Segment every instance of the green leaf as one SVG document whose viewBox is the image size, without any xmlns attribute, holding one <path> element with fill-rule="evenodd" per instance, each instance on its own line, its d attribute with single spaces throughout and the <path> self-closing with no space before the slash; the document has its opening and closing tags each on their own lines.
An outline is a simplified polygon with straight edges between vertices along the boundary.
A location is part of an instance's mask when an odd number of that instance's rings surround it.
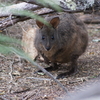
<svg viewBox="0 0 100 100">
<path fill-rule="evenodd" d="M 17 40 L 19 39 L 14 39 L 9 37 L 2 34 L 0 34 L 0 44 L 3 43 L 12 43 L 21 44 L 21 41 Z"/>
<path fill-rule="evenodd" d="M 15 15 L 25 16 L 38 20 L 48 26 L 49 26 L 49 23 L 48 22 L 43 19 L 45 18 L 40 17 L 42 16 L 37 15 L 30 11 L 24 10 L 19 10 L 21 11 L 14 9 L 13 10 L 12 8 L 11 13 Z"/>
</svg>

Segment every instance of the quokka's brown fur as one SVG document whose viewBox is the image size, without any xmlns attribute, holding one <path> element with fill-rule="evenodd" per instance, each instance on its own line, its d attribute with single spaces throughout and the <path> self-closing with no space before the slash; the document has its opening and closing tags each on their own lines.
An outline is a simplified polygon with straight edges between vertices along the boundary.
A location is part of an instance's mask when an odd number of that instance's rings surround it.
<svg viewBox="0 0 100 100">
<path fill-rule="evenodd" d="M 52 27 L 49 27 L 38 21 L 36 21 L 36 23 L 39 28 L 37 29 L 37 33 L 35 39 L 35 44 L 34 44 L 39 54 L 43 57 L 45 62 L 48 64 L 49 64 L 49 62 L 56 64 L 59 63 L 61 63 L 59 64 L 71 62 L 71 66 L 69 67 L 70 69 L 69 73 L 65 73 L 61 74 L 62 76 L 68 74 L 75 72 L 75 71 L 77 68 L 77 60 L 81 54 L 83 54 L 85 52 L 88 42 L 88 35 L 85 27 L 83 23 L 80 19 L 77 19 L 74 15 L 66 13 L 64 13 L 62 14 L 56 15 L 47 17 L 45 18 L 47 22 L 48 21 L 51 26 Z"/>
</svg>

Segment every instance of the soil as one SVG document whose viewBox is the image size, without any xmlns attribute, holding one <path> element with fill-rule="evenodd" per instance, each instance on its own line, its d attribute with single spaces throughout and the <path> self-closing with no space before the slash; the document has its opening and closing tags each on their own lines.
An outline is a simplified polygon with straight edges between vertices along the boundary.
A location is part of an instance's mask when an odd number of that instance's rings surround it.
<svg viewBox="0 0 100 100">
<path fill-rule="evenodd" d="M 43 74 L 39 75 L 38 74 L 34 74 L 35 71 L 37 71 L 37 68 L 30 63 L 22 59 L 17 55 L 14 54 L 6 56 L 1 54 L 0 55 L 0 96 L 0 100 L 55 100 L 58 98 L 62 98 L 65 93 L 63 89 L 62 88 L 58 86 L 58 84 L 51 80 L 49 76 Z M 88 28 L 89 39 L 89 43 L 86 51 L 78 60 L 78 72 L 75 74 L 63 79 L 59 79 L 59 80 L 70 92 L 77 91 L 75 89 L 77 86 L 79 90 L 80 88 L 78 87 L 84 86 L 82 85 L 88 82 L 89 83 L 93 83 L 97 81 L 100 74 L 100 42 L 96 41 L 99 37 L 100 40 L 100 28 L 96 29 L 96 25 L 94 25 L 91 29 L 88 24 L 87 28 Z M 21 39 L 22 37 L 22 31 L 19 24 L 17 24 L 13 26 L 4 31 L 4 35 L 5 34 L 9 36 L 14 37 L 18 39 Z M 66 70 L 64 69 L 66 68 L 61 68 L 60 70 L 50 72 L 55 76 L 60 71 Z M 44 64 L 40 62 L 39 64 L 43 66 Z"/>
</svg>

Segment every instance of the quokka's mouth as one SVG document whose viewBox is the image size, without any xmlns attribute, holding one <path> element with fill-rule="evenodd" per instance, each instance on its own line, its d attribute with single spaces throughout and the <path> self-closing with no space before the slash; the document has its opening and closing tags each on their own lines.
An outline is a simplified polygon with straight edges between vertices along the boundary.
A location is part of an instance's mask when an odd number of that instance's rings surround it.
<svg viewBox="0 0 100 100">
<path fill-rule="evenodd" d="M 55 51 L 55 46 L 49 47 L 47 47 L 43 46 L 44 50 L 46 53 L 50 53 L 54 51 Z"/>
<path fill-rule="evenodd" d="M 53 50 L 53 46 L 52 48 L 47 47 L 46 49 L 44 46 L 45 51 L 50 52 L 54 51 Z"/>
</svg>

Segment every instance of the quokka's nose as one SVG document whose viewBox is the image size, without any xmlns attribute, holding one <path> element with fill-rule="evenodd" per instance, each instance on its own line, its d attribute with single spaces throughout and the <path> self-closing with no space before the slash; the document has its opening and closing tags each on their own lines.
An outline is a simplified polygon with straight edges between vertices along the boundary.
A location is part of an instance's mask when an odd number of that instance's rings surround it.
<svg viewBox="0 0 100 100">
<path fill-rule="evenodd" d="M 50 49 L 50 47 L 46 47 L 47 51 L 51 50 Z"/>
</svg>

